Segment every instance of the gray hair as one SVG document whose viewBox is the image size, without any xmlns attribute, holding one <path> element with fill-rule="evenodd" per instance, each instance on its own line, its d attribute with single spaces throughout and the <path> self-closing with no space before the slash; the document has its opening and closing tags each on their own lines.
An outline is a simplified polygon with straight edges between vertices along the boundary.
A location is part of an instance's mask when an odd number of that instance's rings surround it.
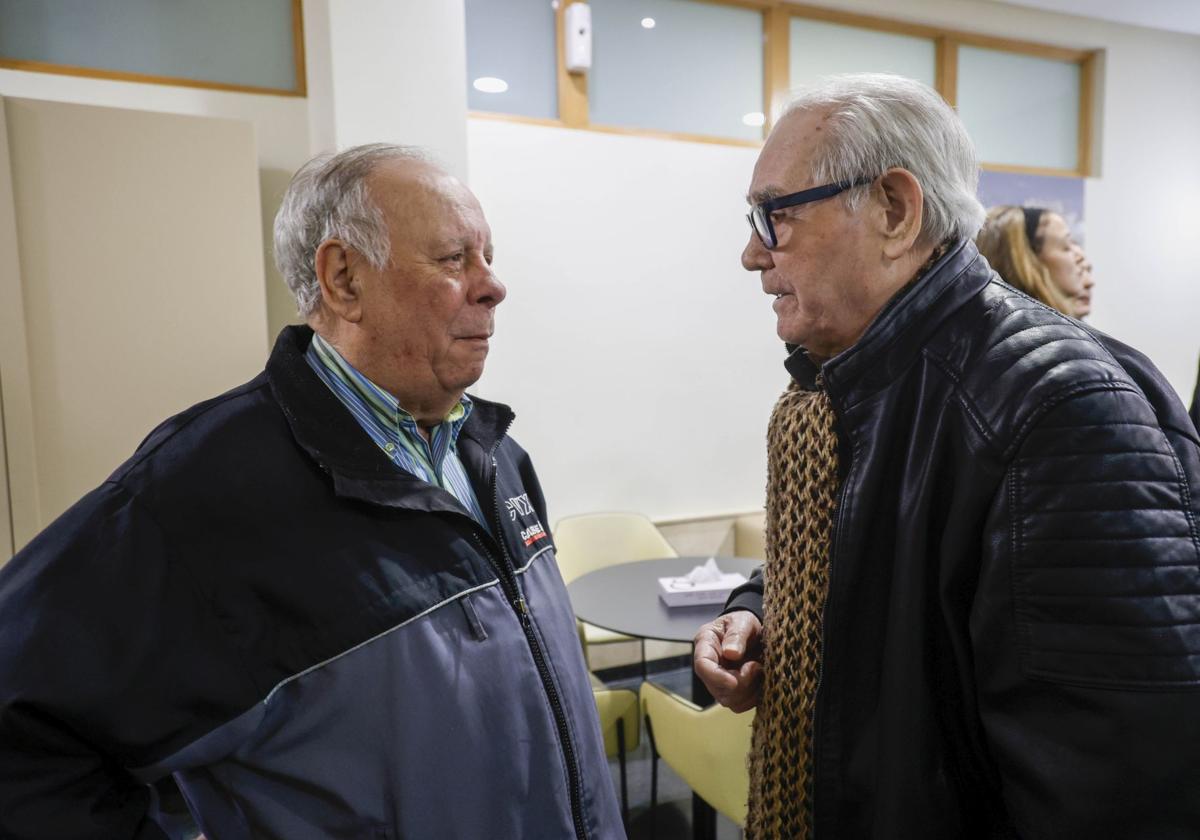
<svg viewBox="0 0 1200 840">
<path fill-rule="evenodd" d="M 335 237 L 360 253 L 377 269 L 385 268 L 390 258 L 389 232 L 384 215 L 369 194 L 366 181 L 379 164 L 392 160 L 430 161 L 425 152 L 414 147 L 378 143 L 353 147 L 339 153 L 319 155 L 302 166 L 291 180 L 274 221 L 274 256 L 276 265 L 296 300 L 300 316 L 308 318 L 317 308 L 321 295 L 315 271 L 315 254 L 322 242 Z"/>
<path fill-rule="evenodd" d="M 977 196 L 979 169 L 974 147 L 958 115 L 932 88 L 910 79 L 885 74 L 850 74 L 824 77 L 811 87 L 803 89 L 788 105 L 787 114 L 797 111 L 828 111 L 829 117 L 823 141 L 814 154 L 813 175 L 817 183 L 831 183 L 878 176 L 890 168 L 901 167 L 913 173 L 924 191 L 921 241 L 935 245 L 947 239 L 974 238 L 987 215 Z M 848 210 L 855 211 L 867 197 L 866 188 L 844 192 L 843 199 Z"/>
</svg>

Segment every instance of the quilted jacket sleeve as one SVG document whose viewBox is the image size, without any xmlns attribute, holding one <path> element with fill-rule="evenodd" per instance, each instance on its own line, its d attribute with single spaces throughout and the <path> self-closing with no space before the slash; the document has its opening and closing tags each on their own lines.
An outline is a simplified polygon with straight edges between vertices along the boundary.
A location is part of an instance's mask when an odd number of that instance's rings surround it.
<svg viewBox="0 0 1200 840">
<path fill-rule="evenodd" d="M 0 838 L 165 838 L 151 817 L 152 793 L 125 769 L 136 746 L 156 728 L 155 715 L 142 712 L 160 694 L 146 675 L 161 669 L 164 633 L 160 631 L 167 606 L 160 580 L 144 572 L 155 565 L 137 561 L 162 555 L 161 536 L 128 495 L 111 483 L 89 495 L 40 535 L 0 571 Z"/>
<path fill-rule="evenodd" d="M 1022 838 L 1193 838 L 1200 825 L 1200 538 L 1197 531 L 1200 457 L 1193 439 L 1163 428 L 1147 399 L 1133 387 L 1112 382 L 1079 391 L 1044 412 L 1016 447 L 989 515 L 979 586 L 971 618 L 980 713 L 1008 808 Z"/>
</svg>

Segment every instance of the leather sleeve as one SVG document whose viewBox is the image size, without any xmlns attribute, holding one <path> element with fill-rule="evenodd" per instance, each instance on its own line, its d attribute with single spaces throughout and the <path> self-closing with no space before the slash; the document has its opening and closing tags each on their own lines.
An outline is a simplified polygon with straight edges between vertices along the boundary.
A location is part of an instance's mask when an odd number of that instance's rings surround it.
<svg viewBox="0 0 1200 840">
<path fill-rule="evenodd" d="M 1200 431 L 1200 371 L 1197 375 L 1197 380 L 1190 410 L 1190 416 L 1197 430 Z"/>
<path fill-rule="evenodd" d="M 129 558 L 162 555 L 161 537 L 128 496 L 112 484 L 90 494 L 19 553 L 0 572 L 0 787 L 0 837 L 16 839 L 53 837 L 166 838 L 149 815 L 152 803 L 151 789 L 137 782 L 126 768 L 135 743 L 148 734 L 153 715 L 141 716 L 138 706 L 151 702 L 156 691 L 140 678 L 162 664 L 142 657 L 158 652 L 157 610 L 138 605 L 142 597 L 162 595 L 151 575 L 136 574 Z"/>
<path fill-rule="evenodd" d="M 1147 399 L 1131 386 L 1111 382 L 1078 390 L 1036 417 L 1014 454 L 988 517 L 980 579 L 970 620 L 980 714 L 1008 808 L 1022 838 L 1179 838 L 1195 836 L 1200 823 L 1200 542 L 1197 531 L 1200 458 L 1194 440 L 1164 431 Z"/>
<path fill-rule="evenodd" d="M 749 610 L 762 621 L 763 585 L 763 574 L 761 565 L 751 575 L 747 582 L 734 589 L 731 593 L 722 612 L 724 614 L 740 610 Z"/>
</svg>

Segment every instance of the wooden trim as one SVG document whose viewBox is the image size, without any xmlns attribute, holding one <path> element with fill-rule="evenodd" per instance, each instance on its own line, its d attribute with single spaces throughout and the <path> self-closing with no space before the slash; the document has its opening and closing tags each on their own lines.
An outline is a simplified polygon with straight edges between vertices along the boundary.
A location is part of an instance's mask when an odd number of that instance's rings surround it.
<svg viewBox="0 0 1200 840">
<path fill-rule="evenodd" d="M 763 140 L 742 140 L 731 138 L 723 138 L 705 135 L 616 126 L 609 126 L 590 124 L 581 128 L 604 133 L 658 139 L 752 148 L 761 148 Z"/>
<path fill-rule="evenodd" d="M 556 54 L 558 105 L 559 119 L 565 126 L 578 128 L 587 126 L 589 113 L 588 106 L 586 74 L 576 74 L 568 73 L 565 66 L 565 10 L 574 0 L 561 0 L 556 10 Z"/>
<path fill-rule="evenodd" d="M 562 128 L 566 127 L 562 120 L 555 119 L 534 117 L 496 112 L 469 110 L 468 118 L 529 124 L 547 127 L 555 127 Z"/>
<path fill-rule="evenodd" d="M 1080 100 L 1078 150 L 1077 168 L 1087 177 L 1095 171 L 1092 156 L 1092 144 L 1094 128 L 1094 118 L 1093 114 L 1094 104 L 1096 63 L 1098 52 L 1093 50 L 1080 65 Z"/>
<path fill-rule="evenodd" d="M 1060 177 L 1070 177 L 1075 178 L 1086 177 L 1086 172 L 1076 169 L 1068 169 L 1010 164 L 988 163 L 982 163 L 980 168 L 989 171 L 1008 173 L 1040 175 Z"/>
<path fill-rule="evenodd" d="M 958 61 L 957 42 L 949 36 L 940 36 L 936 41 L 936 81 L 935 86 L 937 90 L 951 107 L 957 107 Z"/>
<path fill-rule="evenodd" d="M 182 78 L 153 76 L 145 74 L 80 67 L 33 61 L 6 59 L 0 59 L 0 68 L 80 77 L 205 89 L 234 92 L 299 97 L 305 95 L 300 92 L 271 88 L 214 82 Z"/>
<path fill-rule="evenodd" d="M 1050 45 L 968 33 L 954 32 L 948 33 L 961 44 L 975 47 L 1022 54 L 1047 59 L 1078 63 L 1083 61 L 1090 55 L 1089 51 L 1058 47 Z"/>
<path fill-rule="evenodd" d="M 763 56 L 764 78 L 764 113 L 766 120 L 764 127 L 764 135 L 769 132 L 786 105 L 790 88 L 790 17 L 784 9 L 777 5 L 763 12 L 764 45 Z"/>
<path fill-rule="evenodd" d="M 293 88 L 295 95 L 303 97 L 307 95 L 306 60 L 302 0 L 292 0 L 292 22 L 294 65 L 294 84 Z"/>
</svg>

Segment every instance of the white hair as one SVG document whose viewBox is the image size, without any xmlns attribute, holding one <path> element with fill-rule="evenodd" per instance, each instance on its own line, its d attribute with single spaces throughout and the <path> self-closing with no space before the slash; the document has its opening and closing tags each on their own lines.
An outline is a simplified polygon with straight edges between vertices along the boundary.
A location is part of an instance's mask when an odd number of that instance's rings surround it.
<svg viewBox="0 0 1200 840">
<path fill-rule="evenodd" d="M 302 166 L 291 180 L 274 221 L 274 256 L 276 265 L 296 300 L 299 314 L 306 319 L 316 310 L 321 294 L 315 271 L 315 254 L 322 242 L 335 237 L 360 253 L 377 269 L 385 268 L 390 258 L 390 244 L 387 224 L 383 214 L 369 194 L 367 179 L 379 164 L 395 159 L 429 161 L 427 154 L 418 148 L 378 143 L 353 147 L 339 153 L 317 156 Z"/>
<path fill-rule="evenodd" d="M 933 90 L 920 82 L 897 76 L 871 73 L 829 76 L 804 89 L 788 104 L 785 114 L 801 111 L 823 111 L 829 115 L 822 141 L 814 153 L 813 175 L 817 183 L 831 183 L 876 177 L 897 166 L 912 172 L 924 191 L 921 241 L 936 245 L 948 239 L 974 238 L 987 215 L 977 196 L 979 169 L 974 147 L 957 113 Z M 864 187 L 842 194 L 847 210 L 857 210 L 868 193 Z"/>
</svg>

